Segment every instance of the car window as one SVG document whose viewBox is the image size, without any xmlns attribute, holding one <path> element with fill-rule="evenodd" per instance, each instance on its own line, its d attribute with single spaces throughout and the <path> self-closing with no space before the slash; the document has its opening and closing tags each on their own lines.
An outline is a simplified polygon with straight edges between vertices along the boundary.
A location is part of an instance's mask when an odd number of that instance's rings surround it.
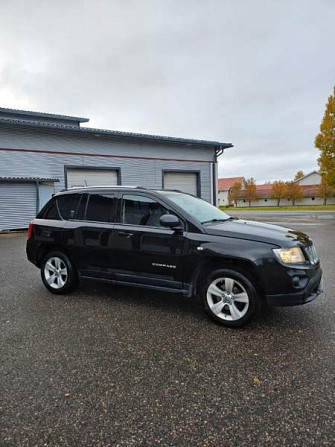
<svg viewBox="0 0 335 447">
<path fill-rule="evenodd" d="M 56 201 L 55 197 L 50 203 L 44 215 L 45 216 L 40 216 L 41 212 L 38 216 L 39 217 L 41 217 L 45 219 L 54 220 L 61 220 L 61 218 L 59 214 L 56 202 Z"/>
<path fill-rule="evenodd" d="M 84 194 L 78 194 L 79 197 L 80 195 L 79 203 L 75 215 L 75 219 L 78 220 L 83 220 L 85 219 L 85 215 L 86 209 L 87 199 L 88 195 L 86 193 Z"/>
<path fill-rule="evenodd" d="M 100 193 L 102 194 L 90 194 L 89 196 L 86 214 L 86 221 L 107 222 L 112 222 L 114 221 L 116 202 L 116 196 Z"/>
<path fill-rule="evenodd" d="M 121 207 L 121 222 L 125 224 L 141 225 L 148 226 L 161 227 L 159 220 L 162 215 L 166 214 L 170 214 L 168 210 L 163 206 L 154 200 L 150 199 L 150 198 L 138 195 L 123 195 Z"/>
<path fill-rule="evenodd" d="M 73 218 L 80 198 L 79 194 L 66 194 L 57 197 L 57 203 L 59 212 L 62 219 L 67 220 Z"/>
<path fill-rule="evenodd" d="M 211 204 L 201 199 L 188 194 L 170 191 L 160 191 L 160 193 L 175 203 L 193 217 L 198 220 L 201 224 L 211 223 L 215 221 L 223 221 L 231 219 L 229 215 L 223 212 Z"/>
</svg>

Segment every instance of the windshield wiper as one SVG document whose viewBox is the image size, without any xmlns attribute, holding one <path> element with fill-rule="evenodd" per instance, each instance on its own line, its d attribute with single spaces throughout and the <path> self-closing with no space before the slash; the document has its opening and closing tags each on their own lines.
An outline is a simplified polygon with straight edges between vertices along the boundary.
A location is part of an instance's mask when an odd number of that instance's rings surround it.
<svg viewBox="0 0 335 447">
<path fill-rule="evenodd" d="M 225 219 L 221 218 L 221 219 L 216 218 L 205 221 L 202 221 L 201 224 L 203 224 L 215 222 L 224 222 L 228 220 L 234 219 L 233 217 L 229 217 Z"/>
</svg>

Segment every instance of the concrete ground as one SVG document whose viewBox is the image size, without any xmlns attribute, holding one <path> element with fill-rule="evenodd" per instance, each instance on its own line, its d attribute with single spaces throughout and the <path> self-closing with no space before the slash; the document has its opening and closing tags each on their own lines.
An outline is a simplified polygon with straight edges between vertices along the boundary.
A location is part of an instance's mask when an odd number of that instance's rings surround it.
<svg viewBox="0 0 335 447">
<path fill-rule="evenodd" d="M 310 304 L 301 307 L 276 309 L 267 313 L 243 330 L 230 330 L 216 325 L 207 318 L 199 301 L 161 293 L 86 282 L 71 296 L 52 296 L 42 285 L 38 270 L 25 259 L 25 235 L 0 236 L 0 326 L 1 334 L 0 355 L 1 390 L 0 397 L 0 446 L 96 446 L 272 446 L 335 446 L 335 260 L 335 220 L 298 219 L 294 216 L 287 216 L 289 226 L 308 232 L 316 243 L 322 261 L 326 293 Z"/>
</svg>

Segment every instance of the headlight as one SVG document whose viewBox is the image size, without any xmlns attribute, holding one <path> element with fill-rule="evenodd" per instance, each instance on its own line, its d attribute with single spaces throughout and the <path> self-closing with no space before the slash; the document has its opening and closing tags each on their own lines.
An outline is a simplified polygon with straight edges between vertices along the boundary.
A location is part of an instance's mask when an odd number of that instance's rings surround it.
<svg viewBox="0 0 335 447">
<path fill-rule="evenodd" d="M 272 249 L 278 259 L 282 262 L 286 264 L 297 264 L 304 263 L 307 261 L 306 260 L 300 247 L 292 247 L 288 248 Z"/>
</svg>

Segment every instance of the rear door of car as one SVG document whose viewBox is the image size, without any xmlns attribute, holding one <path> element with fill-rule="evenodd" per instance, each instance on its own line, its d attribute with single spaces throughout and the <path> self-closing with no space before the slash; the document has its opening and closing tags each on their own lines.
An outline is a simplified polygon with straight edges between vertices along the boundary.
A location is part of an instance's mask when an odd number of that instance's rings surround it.
<svg viewBox="0 0 335 447">
<path fill-rule="evenodd" d="M 81 199 L 75 214 L 68 221 L 65 227 L 63 239 L 65 245 L 83 276 L 91 276 L 105 278 L 109 278 L 114 255 L 112 242 L 117 198 L 117 193 L 110 191 L 97 191 L 99 190 L 81 194 Z"/>
</svg>

